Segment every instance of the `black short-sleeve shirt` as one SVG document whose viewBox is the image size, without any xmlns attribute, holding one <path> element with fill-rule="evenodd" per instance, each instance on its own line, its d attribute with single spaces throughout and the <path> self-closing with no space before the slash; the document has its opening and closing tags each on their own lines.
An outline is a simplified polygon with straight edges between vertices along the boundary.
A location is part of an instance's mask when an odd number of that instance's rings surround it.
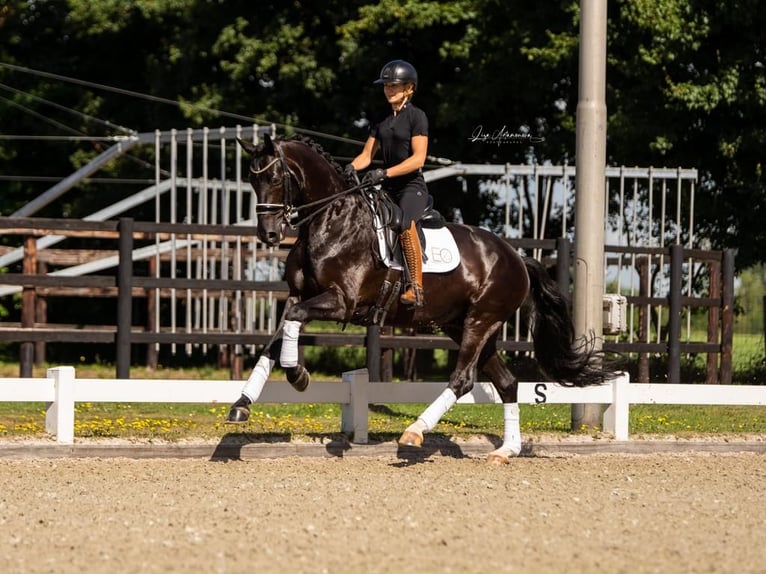
<svg viewBox="0 0 766 574">
<path fill-rule="evenodd" d="M 372 127 L 370 135 L 378 141 L 383 155 L 383 163 L 385 168 L 391 167 L 400 163 L 412 155 L 412 138 L 416 136 L 428 136 L 428 120 L 425 112 L 409 101 L 402 110 L 395 116 L 391 114 Z M 418 175 L 417 171 L 415 174 L 404 176 L 400 179 L 407 180 Z"/>
</svg>

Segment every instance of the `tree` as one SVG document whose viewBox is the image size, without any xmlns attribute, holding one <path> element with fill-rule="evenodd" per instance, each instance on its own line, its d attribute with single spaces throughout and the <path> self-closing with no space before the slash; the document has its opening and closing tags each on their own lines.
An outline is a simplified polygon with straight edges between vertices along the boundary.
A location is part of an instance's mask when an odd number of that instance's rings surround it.
<svg viewBox="0 0 766 574">
<path fill-rule="evenodd" d="M 355 154 L 367 134 L 367 124 L 385 110 L 378 88 L 371 85 L 383 63 L 394 58 L 411 59 L 421 72 L 418 102 L 432 118 L 430 154 L 468 162 L 574 162 L 578 63 L 579 1 L 530 2 L 490 0 L 401 0 L 325 2 L 321 11 L 298 1 L 267 2 L 192 0 L 67 0 L 10 0 L 0 10 L 0 53 L 1 61 L 150 95 L 143 99 L 0 67 L 0 83 L 19 91 L 3 90 L 0 106 L 5 134 L 115 133 L 93 118 L 142 132 L 252 118 L 331 137 L 321 139 L 326 148 L 342 160 Z M 696 201 L 698 234 L 709 238 L 713 247 L 737 247 L 740 268 L 763 259 L 766 245 L 762 151 L 766 142 L 765 13 L 757 0 L 613 0 L 609 5 L 607 100 L 609 118 L 607 151 L 609 164 L 698 167 L 702 173 Z M 60 143 L 0 140 L 0 170 L 7 174 L 64 175 L 97 153 L 104 143 L 79 143 L 74 151 Z M 440 210 L 458 206 L 469 223 L 492 219 L 492 206 L 473 184 L 467 196 L 456 181 L 434 185 Z M 478 125 L 512 132 L 526 130 L 546 138 L 545 144 L 530 147 L 479 145 L 468 138 Z M 45 184 L 1 181 L 5 214 L 45 189 Z M 108 196 L 83 194 L 69 205 L 49 210 L 48 215 L 78 215 Z M 82 112 L 82 116 L 65 115 L 42 100 Z M 122 173 L 146 173 L 138 161 Z"/>
<path fill-rule="evenodd" d="M 737 305 L 738 313 L 737 322 L 739 331 L 747 333 L 764 334 L 763 300 L 766 295 L 766 266 L 762 263 L 741 271 L 739 278 L 740 282 L 737 291 Z"/>
<path fill-rule="evenodd" d="M 715 247 L 738 247 L 737 264 L 741 269 L 761 259 L 766 242 L 766 232 L 760 224 L 766 191 L 762 174 L 762 151 L 766 142 L 766 84 L 764 42 L 766 18 L 761 5 L 754 0 L 727 2 L 720 0 L 623 0 L 613 4 L 610 32 L 609 99 L 610 110 L 609 137 L 610 160 L 615 163 L 698 167 L 702 173 L 696 215 L 699 235 L 707 237 Z"/>
</svg>

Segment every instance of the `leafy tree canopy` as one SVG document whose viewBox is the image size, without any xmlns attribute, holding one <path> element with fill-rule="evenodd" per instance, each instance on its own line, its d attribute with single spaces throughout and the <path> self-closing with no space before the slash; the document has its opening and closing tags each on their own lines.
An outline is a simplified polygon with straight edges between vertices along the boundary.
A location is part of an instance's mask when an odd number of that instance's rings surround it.
<svg viewBox="0 0 766 574">
<path fill-rule="evenodd" d="M 379 89 L 371 84 L 383 63 L 396 57 L 411 60 L 418 68 L 421 78 L 416 102 L 428 112 L 432 124 L 430 154 L 469 162 L 574 162 L 580 4 L 573 0 L 538 2 L 490 0 L 403 0 L 310 2 L 226 0 L 8 0 L 0 9 L 0 77 L 0 110 L 4 134 L 47 135 L 73 134 L 102 135 L 120 133 L 119 126 L 138 131 L 233 123 L 215 110 L 347 138 L 322 141 L 326 148 L 340 157 L 351 157 L 367 134 L 367 123 L 385 111 Z M 765 260 L 763 151 L 766 147 L 766 13 L 758 0 L 613 0 L 609 2 L 607 96 L 609 121 L 607 151 L 609 164 L 698 167 L 701 176 L 695 210 L 699 233 L 710 238 L 713 247 L 739 247 L 739 266 Z M 104 148 L 102 143 L 79 143 L 75 151 L 59 142 L 0 139 L 0 169 L 4 174 L 63 176 Z M 470 143 L 469 136 L 476 125 L 530 131 L 547 139 L 533 150 L 509 146 L 487 148 Z M 438 187 L 440 208 L 460 207 L 468 221 L 480 220 L 491 207 L 463 194 L 453 181 Z M 1 180 L 5 215 L 43 191 L 45 184 Z M 145 94 L 150 100 L 61 80 L 58 75 Z M 76 216 L 85 208 L 74 200 L 68 212 Z M 51 76 L 28 73 L 23 68 L 48 72 Z"/>
</svg>

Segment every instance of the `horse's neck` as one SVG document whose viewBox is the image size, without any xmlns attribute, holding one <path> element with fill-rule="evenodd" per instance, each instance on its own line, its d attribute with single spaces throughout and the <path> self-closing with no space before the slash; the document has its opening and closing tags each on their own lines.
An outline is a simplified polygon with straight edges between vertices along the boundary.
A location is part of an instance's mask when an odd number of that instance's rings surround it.
<svg viewBox="0 0 766 574">
<path fill-rule="evenodd" d="M 339 241 L 343 240 L 350 244 L 359 247 L 361 242 L 368 246 L 374 235 L 372 220 L 369 209 L 359 195 L 353 194 L 339 198 L 312 218 L 307 226 L 301 229 L 300 234 L 316 248 L 336 249 Z"/>
</svg>

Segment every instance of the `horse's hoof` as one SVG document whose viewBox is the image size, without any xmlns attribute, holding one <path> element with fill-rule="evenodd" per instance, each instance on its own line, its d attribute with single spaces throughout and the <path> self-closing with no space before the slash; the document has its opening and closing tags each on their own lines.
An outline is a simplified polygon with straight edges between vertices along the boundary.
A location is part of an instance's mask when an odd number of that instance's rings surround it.
<svg viewBox="0 0 766 574">
<path fill-rule="evenodd" d="M 500 465 L 504 465 L 509 464 L 511 459 L 518 456 L 519 451 L 514 450 L 513 448 L 501 447 L 489 453 L 486 460 L 487 464 Z"/>
<path fill-rule="evenodd" d="M 226 421 L 227 423 L 236 424 L 246 423 L 249 419 L 250 412 L 249 405 L 251 404 L 249 399 L 243 395 L 231 406 Z"/>
<path fill-rule="evenodd" d="M 412 431 L 406 430 L 400 437 L 398 440 L 398 444 L 401 446 L 412 447 L 422 447 L 423 441 L 423 435 Z"/>
<path fill-rule="evenodd" d="M 285 371 L 287 380 L 297 391 L 302 392 L 306 390 L 310 383 L 310 373 L 301 365 L 297 365 L 299 366 L 288 368 Z"/>
<path fill-rule="evenodd" d="M 250 412 L 248 408 L 244 407 L 231 407 L 226 420 L 226 423 L 233 424 L 238 424 L 245 423 L 249 420 L 249 416 Z"/>
<path fill-rule="evenodd" d="M 510 458 L 506 456 L 498 454 L 492 453 L 488 455 L 487 460 L 486 459 L 487 464 L 496 465 L 506 465 L 510 463 Z"/>
</svg>

